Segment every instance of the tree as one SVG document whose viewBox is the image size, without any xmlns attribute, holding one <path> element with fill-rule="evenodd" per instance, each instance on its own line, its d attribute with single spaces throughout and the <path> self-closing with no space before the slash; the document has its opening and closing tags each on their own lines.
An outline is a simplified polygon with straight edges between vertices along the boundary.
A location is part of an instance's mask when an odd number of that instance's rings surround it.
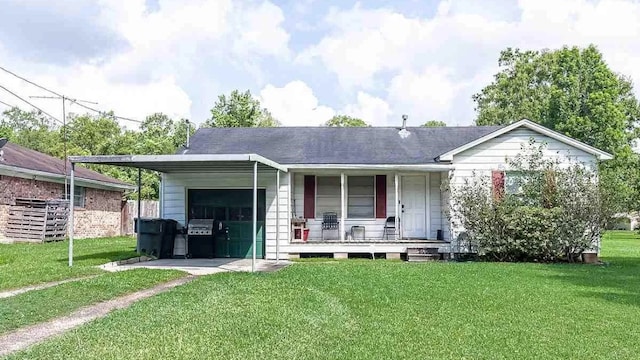
<svg viewBox="0 0 640 360">
<path fill-rule="evenodd" d="M 54 148 L 61 142 L 61 136 L 58 128 L 53 120 L 36 111 L 28 112 L 15 107 L 3 112 L 0 118 L 0 137 L 4 137 L 15 143 L 40 152 L 51 153 Z"/>
<path fill-rule="evenodd" d="M 509 48 L 501 52 L 499 59 L 500 70 L 492 83 L 473 96 L 478 115 L 476 125 L 505 125 L 525 118 L 615 155 L 615 160 L 602 163 L 600 167 L 601 177 L 611 179 L 607 185 L 613 187 L 610 192 L 620 194 L 620 211 L 640 208 L 639 173 L 640 158 L 631 151 L 632 142 L 640 136 L 640 106 L 633 92 L 633 85 L 627 77 L 614 73 L 607 65 L 598 49 L 593 45 L 586 48 L 568 47 L 551 51 L 523 51 Z"/>
<path fill-rule="evenodd" d="M 204 127 L 270 127 L 279 126 L 278 122 L 267 109 L 261 107 L 260 101 L 254 98 L 248 90 L 243 93 L 237 90 L 233 90 L 228 97 L 225 94 L 219 95 L 218 99 L 211 110 L 212 117 L 203 124 Z"/>
<path fill-rule="evenodd" d="M 435 120 L 430 120 L 421 125 L 423 127 L 446 127 L 447 125 L 446 123 L 441 121 Z"/>
<path fill-rule="evenodd" d="M 364 121 L 364 120 L 357 118 L 345 115 L 335 115 L 325 123 L 325 126 L 334 127 L 368 127 L 371 126 Z"/>
<path fill-rule="evenodd" d="M 553 51 L 522 51 L 509 48 L 501 52 L 499 60 L 500 72 L 496 74 L 494 82 L 473 96 L 478 114 L 477 125 L 504 125 L 526 118 L 603 150 L 614 153 L 629 145 L 632 140 L 638 137 L 637 129 L 640 119 L 640 107 L 633 93 L 633 86 L 629 79 L 613 72 L 604 61 L 601 54 L 596 47 L 592 45 L 584 49 L 566 47 Z"/>
</svg>

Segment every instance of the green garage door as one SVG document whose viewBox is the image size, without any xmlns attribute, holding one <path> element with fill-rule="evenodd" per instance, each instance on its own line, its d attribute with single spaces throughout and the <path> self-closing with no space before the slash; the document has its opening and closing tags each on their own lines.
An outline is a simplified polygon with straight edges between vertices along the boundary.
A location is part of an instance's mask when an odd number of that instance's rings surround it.
<svg viewBox="0 0 640 360">
<path fill-rule="evenodd" d="M 228 227 L 229 231 L 228 239 L 223 236 L 217 236 L 214 240 L 214 257 L 250 258 L 252 254 L 253 200 L 253 191 L 249 189 L 233 189 L 229 190 L 207 189 L 189 189 L 188 194 L 188 219 L 213 219 L 221 221 Z M 256 257 L 264 258 L 265 230 L 265 190 L 261 189 L 258 193 Z"/>
</svg>

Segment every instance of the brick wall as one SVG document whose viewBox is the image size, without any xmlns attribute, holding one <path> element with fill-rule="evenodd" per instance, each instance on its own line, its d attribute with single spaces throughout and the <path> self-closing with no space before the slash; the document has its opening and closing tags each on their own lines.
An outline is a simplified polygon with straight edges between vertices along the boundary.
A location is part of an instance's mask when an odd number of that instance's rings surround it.
<svg viewBox="0 0 640 360">
<path fill-rule="evenodd" d="M 93 210 L 81 210 L 79 209 L 74 212 L 74 238 L 91 238 L 111 236 L 116 236 L 120 235 L 121 225 L 121 216 L 120 212 Z"/>
<path fill-rule="evenodd" d="M 0 204 L 7 205 L 13 204 L 15 199 L 20 197 L 46 199 L 58 199 L 64 197 L 64 184 L 55 183 L 9 176 L 0 175 Z"/>
<path fill-rule="evenodd" d="M 122 200 L 123 196 L 121 192 L 89 188 L 85 188 L 85 203 L 84 210 L 91 211 L 99 211 L 116 212 L 120 213 L 122 206 Z"/>
<path fill-rule="evenodd" d="M 115 236 L 120 235 L 121 223 L 122 192 L 90 188 L 85 189 L 85 208 L 75 207 L 74 234 L 76 238 Z M 14 177 L 0 176 L 0 240 L 6 225 L 9 205 L 14 203 L 15 198 L 21 197 L 47 199 L 58 199 L 64 197 L 64 184 Z"/>
</svg>

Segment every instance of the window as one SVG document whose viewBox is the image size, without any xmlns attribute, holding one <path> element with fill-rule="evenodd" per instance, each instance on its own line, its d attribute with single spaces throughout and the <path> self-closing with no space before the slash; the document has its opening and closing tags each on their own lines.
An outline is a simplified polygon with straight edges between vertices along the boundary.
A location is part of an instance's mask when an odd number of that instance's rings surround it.
<svg viewBox="0 0 640 360">
<path fill-rule="evenodd" d="M 375 218 L 375 176 L 350 176 L 348 180 L 347 218 Z"/>
<path fill-rule="evenodd" d="M 316 211 L 315 213 L 317 218 L 322 218 L 323 213 L 328 212 L 336 212 L 341 217 L 341 206 L 340 197 L 341 191 L 340 176 L 316 176 Z"/>
<path fill-rule="evenodd" d="M 526 179 L 526 174 L 520 171 L 505 171 L 505 180 L 504 185 L 505 189 L 505 193 L 513 195 L 521 194 L 523 191 L 522 185 L 523 186 Z"/>
<path fill-rule="evenodd" d="M 85 198 L 86 192 L 85 194 L 86 189 L 84 187 L 80 186 L 74 186 L 74 199 L 73 203 L 74 207 L 81 207 L 81 208 L 85 207 Z M 70 194 L 70 185 L 67 185 L 67 201 Z"/>
</svg>

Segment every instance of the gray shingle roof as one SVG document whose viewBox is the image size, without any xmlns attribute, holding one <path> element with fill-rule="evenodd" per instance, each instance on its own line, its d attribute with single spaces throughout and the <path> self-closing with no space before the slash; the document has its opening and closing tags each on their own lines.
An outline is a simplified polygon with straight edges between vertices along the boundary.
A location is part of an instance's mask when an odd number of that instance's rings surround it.
<svg viewBox="0 0 640 360">
<path fill-rule="evenodd" d="M 18 145 L 14 143 L 9 142 L 2 148 L 4 155 L 0 164 L 25 169 L 39 171 L 56 175 L 64 176 L 64 160 Z M 119 180 L 76 165 L 75 172 L 76 178 L 99 181 L 106 183 L 111 183 L 117 185 L 131 185 Z M 69 174 L 71 166 L 67 161 L 67 173 Z"/>
<path fill-rule="evenodd" d="M 400 137 L 398 128 L 390 127 L 345 128 L 331 127 L 286 127 L 264 128 L 200 128 L 190 140 L 190 148 L 186 151 L 180 149 L 178 153 L 193 154 L 238 154 L 255 153 L 282 164 L 426 164 L 435 162 L 435 158 L 442 154 L 488 134 L 500 128 L 495 126 L 470 126 L 466 127 L 438 127 L 434 128 L 418 127 L 406 128 L 412 134 L 405 138 Z"/>
</svg>

